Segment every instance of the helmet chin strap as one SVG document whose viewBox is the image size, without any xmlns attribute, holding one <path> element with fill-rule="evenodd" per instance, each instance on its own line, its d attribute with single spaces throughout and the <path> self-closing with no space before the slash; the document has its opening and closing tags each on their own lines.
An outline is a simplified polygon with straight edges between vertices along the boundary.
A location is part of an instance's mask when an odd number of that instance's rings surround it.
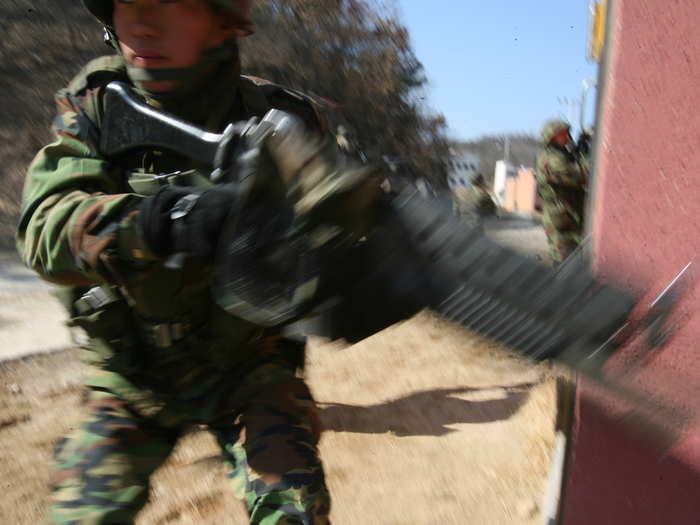
<svg viewBox="0 0 700 525">
<path fill-rule="evenodd" d="M 127 71 L 131 79 L 135 82 L 174 81 L 186 84 L 196 80 L 215 66 L 223 62 L 231 61 L 237 54 L 232 41 L 229 41 L 220 47 L 204 51 L 199 61 L 193 66 L 182 68 L 167 68 L 151 69 L 127 66 Z"/>
<path fill-rule="evenodd" d="M 189 94 L 200 86 L 217 67 L 224 63 L 238 63 L 238 47 L 235 39 L 230 39 L 220 47 L 204 51 L 198 62 L 190 67 L 178 68 L 150 69 L 127 66 L 127 74 L 137 88 L 149 97 L 157 101 L 164 102 L 177 99 Z M 161 82 L 170 81 L 175 82 L 174 88 L 161 92 L 154 92 L 147 89 L 144 85 L 150 82 Z"/>
<path fill-rule="evenodd" d="M 163 103 L 183 97 L 201 86 L 211 72 L 215 70 L 221 64 L 227 62 L 239 63 L 239 52 L 236 38 L 231 38 L 223 43 L 220 47 L 205 50 L 197 63 L 189 67 L 179 68 L 147 69 L 127 65 L 127 73 L 137 89 L 150 99 Z M 116 34 L 111 27 L 105 27 L 105 42 L 119 54 L 123 56 Z M 175 82 L 175 87 L 166 91 L 158 92 L 150 91 L 144 86 L 147 82 Z"/>
</svg>

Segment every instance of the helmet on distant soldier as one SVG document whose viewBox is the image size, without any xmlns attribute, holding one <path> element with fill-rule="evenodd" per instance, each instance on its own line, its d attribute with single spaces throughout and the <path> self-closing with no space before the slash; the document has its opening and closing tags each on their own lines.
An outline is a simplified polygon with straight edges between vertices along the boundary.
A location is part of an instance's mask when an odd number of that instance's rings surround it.
<svg viewBox="0 0 700 525">
<path fill-rule="evenodd" d="M 254 27 L 251 15 L 253 0 L 207 0 L 214 8 L 229 12 L 235 16 L 238 27 L 242 37 L 254 33 Z M 83 0 L 83 3 L 90 13 L 106 26 L 112 26 L 113 0 Z"/>
<path fill-rule="evenodd" d="M 558 132 L 563 131 L 563 130 L 570 131 L 571 125 L 567 121 L 559 119 L 554 119 L 546 122 L 543 127 L 542 132 L 542 139 L 545 144 L 549 144 Z"/>
</svg>

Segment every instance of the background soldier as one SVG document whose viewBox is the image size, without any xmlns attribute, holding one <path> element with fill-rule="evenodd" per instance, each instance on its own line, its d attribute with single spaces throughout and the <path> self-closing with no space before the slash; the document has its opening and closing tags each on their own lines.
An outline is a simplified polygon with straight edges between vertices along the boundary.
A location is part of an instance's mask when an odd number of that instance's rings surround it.
<svg viewBox="0 0 700 525">
<path fill-rule="evenodd" d="M 477 173 L 472 180 L 472 190 L 474 203 L 474 207 L 478 215 L 482 218 L 493 215 L 497 212 L 497 207 L 484 177 L 481 173 Z"/>
<path fill-rule="evenodd" d="M 212 262 L 219 233 L 237 196 L 224 186 L 214 186 L 187 158 L 150 148 L 106 160 L 99 153 L 105 84 L 115 79 L 130 84 L 146 103 L 219 134 L 229 122 L 261 117 L 274 106 L 295 113 L 310 127 L 322 131 L 311 100 L 275 85 L 240 76 L 236 37 L 252 33 L 250 0 L 182 0 L 175 3 L 155 0 L 83 0 L 89 10 L 104 24 L 117 54 L 91 61 L 56 98 L 58 114 L 54 124 L 55 141 L 42 149 L 31 163 L 23 192 L 23 212 L 17 233 L 18 247 L 26 263 L 46 279 L 61 285 L 72 325 L 83 327 L 90 339 L 82 351 L 87 364 L 88 414 L 84 425 L 57 445 L 50 520 L 54 523 L 131 523 L 147 499 L 150 474 L 166 459 L 182 432 L 193 424 L 207 424 L 221 445 L 233 491 L 246 502 L 251 523 L 327 524 L 330 502 L 317 449 L 320 430 L 314 401 L 304 381 L 294 374 L 303 360 L 304 346 L 224 312 L 210 297 Z M 358 176 L 357 186 L 347 186 L 337 197 L 353 204 L 352 191 L 370 181 Z M 189 254 L 181 268 L 171 268 L 163 262 L 173 253 Z M 194 204 L 183 217 L 172 212 L 185 202 Z"/>
<path fill-rule="evenodd" d="M 583 235 L 583 220 L 587 181 L 586 174 L 574 150 L 568 122 L 561 120 L 550 120 L 543 126 L 542 137 L 544 147 L 537 157 L 536 168 L 536 177 L 538 185 L 538 193 L 542 201 L 543 217 L 543 224 L 550 248 L 550 253 L 553 261 L 558 264 L 568 257 L 581 242 Z"/>
<path fill-rule="evenodd" d="M 483 228 L 483 219 L 495 215 L 497 211 L 497 207 L 493 198 L 489 190 L 485 179 L 482 174 L 478 173 L 472 178 L 470 186 L 466 192 L 458 197 L 460 213 L 474 226 L 478 228 Z"/>
</svg>

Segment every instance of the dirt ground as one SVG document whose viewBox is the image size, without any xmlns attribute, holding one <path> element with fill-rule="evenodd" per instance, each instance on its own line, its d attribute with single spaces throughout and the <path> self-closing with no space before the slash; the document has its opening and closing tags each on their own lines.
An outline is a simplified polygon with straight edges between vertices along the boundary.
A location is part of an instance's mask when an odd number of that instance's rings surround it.
<svg viewBox="0 0 700 525">
<path fill-rule="evenodd" d="M 556 400 L 554 375 L 548 365 L 531 365 L 490 342 L 425 312 L 351 347 L 315 340 L 310 346 L 307 379 L 320 406 L 325 431 L 320 446 L 333 499 L 332 519 L 334 524 L 423 524 L 534 525 L 541 522 L 541 502 L 553 444 Z M 80 368 L 74 349 L 0 362 L 0 523 L 37 525 L 45 514 L 51 451 L 54 441 L 78 424 L 82 418 Z M 154 475 L 150 502 L 137 521 L 138 525 L 247 523 L 245 511 L 228 488 L 217 448 L 208 432 L 199 429 L 184 437 L 167 463 Z M 531 228 L 508 228 L 505 222 L 492 233 L 506 243 L 516 239 L 542 252 L 541 231 Z M 8 329 L 0 324 L 0 335 Z"/>
</svg>

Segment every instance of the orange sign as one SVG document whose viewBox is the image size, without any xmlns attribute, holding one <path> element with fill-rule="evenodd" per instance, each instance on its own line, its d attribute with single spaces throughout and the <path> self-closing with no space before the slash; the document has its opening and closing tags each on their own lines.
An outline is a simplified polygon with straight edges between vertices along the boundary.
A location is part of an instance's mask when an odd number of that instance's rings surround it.
<svg viewBox="0 0 700 525">
<path fill-rule="evenodd" d="M 589 38 L 588 59 L 595 62 L 600 62 L 602 58 L 603 54 L 605 39 L 606 28 L 607 0 L 600 1 L 591 3 L 590 9 L 591 13 L 591 29 Z"/>
</svg>

